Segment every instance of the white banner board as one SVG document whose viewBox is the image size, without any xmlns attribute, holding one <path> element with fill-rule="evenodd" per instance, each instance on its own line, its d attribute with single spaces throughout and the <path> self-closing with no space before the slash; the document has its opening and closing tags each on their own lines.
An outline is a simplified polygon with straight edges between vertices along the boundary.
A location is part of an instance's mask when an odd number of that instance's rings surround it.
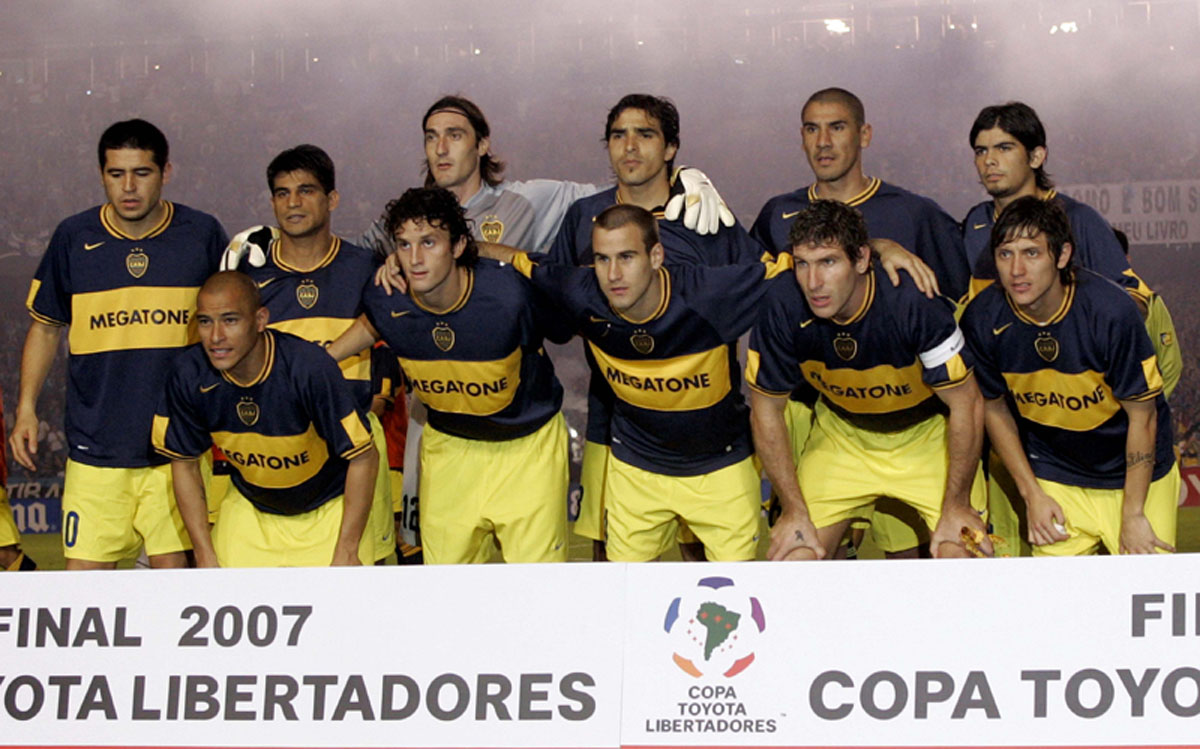
<svg viewBox="0 0 1200 749">
<path fill-rule="evenodd" d="M 1200 180 L 1167 180 L 1162 181 L 1068 185 L 1059 190 L 1089 205 L 1101 213 L 1108 222 L 1126 233 L 1132 245 L 1180 245 L 1200 242 Z"/>
</svg>

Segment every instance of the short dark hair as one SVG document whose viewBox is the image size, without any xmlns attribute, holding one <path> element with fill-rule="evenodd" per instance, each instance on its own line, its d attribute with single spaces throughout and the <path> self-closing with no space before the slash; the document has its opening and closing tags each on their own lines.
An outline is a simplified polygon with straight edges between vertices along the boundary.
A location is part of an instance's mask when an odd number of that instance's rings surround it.
<svg viewBox="0 0 1200 749">
<path fill-rule="evenodd" d="M 865 124 L 865 108 L 860 98 L 847 90 L 836 87 L 829 87 L 813 93 L 806 101 L 801 110 L 802 117 L 804 112 L 811 103 L 825 103 L 833 102 L 842 104 L 849 108 L 857 126 L 860 127 Z"/>
<path fill-rule="evenodd" d="M 788 234 L 789 247 L 793 249 L 798 246 L 807 245 L 835 244 L 841 247 L 851 262 L 857 262 L 869 240 L 865 221 L 861 213 L 855 208 L 835 200 L 816 200 L 799 213 Z"/>
<path fill-rule="evenodd" d="M 638 206 L 630 204 L 615 204 L 607 208 L 595 217 L 594 221 L 593 230 L 600 229 L 611 231 L 633 224 L 640 232 L 644 247 L 647 252 L 653 247 L 660 242 L 657 220 L 651 212 Z"/>
<path fill-rule="evenodd" d="M 301 144 L 280 153 L 271 161 L 267 168 L 268 189 L 274 191 L 274 180 L 276 176 L 296 171 L 305 171 L 313 175 L 326 193 L 331 193 L 336 189 L 335 168 L 332 160 L 324 150 L 312 144 Z"/>
<path fill-rule="evenodd" d="M 441 187 L 408 188 L 398 199 L 390 201 L 385 208 L 385 227 L 391 238 L 407 221 L 420 222 L 447 230 L 452 245 L 465 237 L 467 242 L 464 251 L 456 260 L 457 266 L 472 267 L 478 259 L 478 249 L 463 208 L 453 193 Z"/>
<path fill-rule="evenodd" d="M 985 107 L 977 116 L 971 128 L 969 138 L 970 146 L 974 149 L 976 138 L 981 131 L 997 127 L 1015 138 L 1030 153 L 1037 147 L 1046 148 L 1047 143 L 1045 130 L 1042 122 L 1033 108 L 1019 101 L 1011 101 L 1004 104 Z M 1036 185 L 1039 189 L 1048 190 L 1054 186 L 1054 182 L 1046 171 L 1044 164 L 1034 169 Z"/>
<path fill-rule="evenodd" d="M 104 168 L 106 164 L 106 151 L 128 148 L 150 151 L 154 162 L 161 170 L 165 169 L 169 156 L 169 148 L 167 140 L 162 131 L 150 122 L 140 119 L 132 119 L 115 123 L 107 128 L 101 136 L 98 147 L 98 156 L 100 168 Z"/>
<path fill-rule="evenodd" d="M 202 286 L 198 293 L 202 294 L 225 289 L 231 287 L 237 290 L 239 298 L 245 299 L 251 302 L 250 311 L 255 312 L 262 307 L 261 293 L 258 286 L 252 278 L 246 274 L 235 270 L 228 270 L 216 273 L 209 277 Z"/>
<path fill-rule="evenodd" d="M 429 118 L 434 114 L 441 111 L 455 112 L 464 116 L 475 131 L 477 144 L 480 139 L 490 138 L 490 127 L 480 108 L 472 101 L 460 95 L 448 95 L 442 97 L 429 107 L 422 120 L 422 131 L 426 129 Z M 488 185 L 493 186 L 500 184 L 506 164 L 494 156 L 489 147 L 489 152 L 480 157 L 480 173 L 482 178 Z M 424 164 L 425 179 L 424 183 L 425 187 L 433 187 L 436 183 L 426 160 Z"/>
<path fill-rule="evenodd" d="M 994 258 L 997 249 L 1004 243 L 1020 237 L 1034 237 L 1040 234 L 1045 236 L 1048 250 L 1057 265 L 1064 247 L 1068 243 L 1075 247 L 1074 239 L 1069 220 L 1064 210 L 1057 200 L 1044 200 L 1034 196 L 1026 196 L 1011 202 L 1001 213 L 993 227 L 989 243 L 989 250 Z M 1070 283 L 1074 261 L 1073 256 L 1065 268 L 1059 269 L 1060 279 L 1064 284 Z"/>
<path fill-rule="evenodd" d="M 677 150 L 680 145 L 680 122 L 678 110 L 669 99 L 642 93 L 624 95 L 608 112 L 605 125 L 604 142 L 609 140 L 614 122 L 627 109 L 639 109 L 658 122 L 667 146 L 674 146 Z M 673 168 L 674 158 L 668 161 L 668 169 Z"/>
</svg>

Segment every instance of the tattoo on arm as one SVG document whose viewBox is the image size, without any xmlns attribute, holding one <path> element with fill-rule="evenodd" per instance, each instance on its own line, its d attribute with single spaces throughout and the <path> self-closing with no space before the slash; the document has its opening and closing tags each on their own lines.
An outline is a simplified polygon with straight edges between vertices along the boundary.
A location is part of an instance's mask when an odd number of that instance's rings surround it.
<svg viewBox="0 0 1200 749">
<path fill-rule="evenodd" d="M 1151 453 L 1147 453 L 1136 451 L 1127 453 L 1127 470 L 1131 469 L 1144 463 L 1153 463 L 1154 459 L 1154 455 Z"/>
</svg>

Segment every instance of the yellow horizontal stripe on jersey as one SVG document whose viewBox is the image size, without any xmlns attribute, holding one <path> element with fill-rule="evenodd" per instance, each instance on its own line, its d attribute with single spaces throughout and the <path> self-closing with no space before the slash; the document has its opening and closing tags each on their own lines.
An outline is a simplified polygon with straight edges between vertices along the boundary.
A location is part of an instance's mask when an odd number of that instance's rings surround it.
<svg viewBox="0 0 1200 749">
<path fill-rule="evenodd" d="M 408 377 L 412 390 L 428 407 L 441 412 L 479 416 L 489 416 L 500 412 L 513 402 L 520 382 L 521 349 L 517 348 L 504 359 L 490 361 L 414 360 L 401 357 L 400 363 Z"/>
<path fill-rule="evenodd" d="M 317 474 L 329 458 L 327 444 L 316 432 L 311 424 L 305 433 L 285 436 L 274 436 L 251 433 L 213 432 L 212 438 L 246 481 L 253 485 L 268 489 L 283 489 L 300 485 Z"/>
<path fill-rule="evenodd" d="M 973 277 L 969 280 L 968 298 L 968 302 L 974 298 L 985 289 L 996 282 L 992 279 L 984 279 Z"/>
<path fill-rule="evenodd" d="M 1119 411 L 1121 407 L 1101 373 L 1090 370 L 1072 374 L 1052 369 L 1044 369 L 1029 373 L 1004 373 L 1004 377 L 1021 415 L 1033 422 L 1070 431 L 1087 431 L 1099 427 Z"/>
<path fill-rule="evenodd" d="M 310 317 L 270 322 L 268 327 L 292 334 L 326 347 L 354 324 L 355 319 L 324 317 Z M 370 347 L 338 363 L 346 380 L 369 381 L 371 376 L 370 363 Z"/>
<path fill-rule="evenodd" d="M 637 407 L 657 411 L 687 411 L 704 409 L 716 405 L 730 392 L 731 386 L 727 346 L 721 345 L 707 351 L 670 358 L 637 361 L 620 359 L 607 354 L 590 341 L 589 346 L 595 358 L 601 374 L 619 398 Z"/>
<path fill-rule="evenodd" d="M 197 287 L 127 287 L 107 291 L 80 293 L 72 296 L 72 323 L 69 333 L 69 349 L 72 354 L 87 354 L 116 351 L 181 347 L 198 340 L 194 316 Z"/>
<path fill-rule="evenodd" d="M 922 379 L 923 368 L 918 360 L 906 367 L 900 368 L 889 365 L 881 365 L 864 370 L 844 368 L 827 368 L 823 361 L 806 361 L 801 364 L 801 369 L 806 380 L 836 405 L 851 413 L 868 414 L 882 414 L 895 412 L 917 406 L 929 398 L 934 393 Z"/>
</svg>

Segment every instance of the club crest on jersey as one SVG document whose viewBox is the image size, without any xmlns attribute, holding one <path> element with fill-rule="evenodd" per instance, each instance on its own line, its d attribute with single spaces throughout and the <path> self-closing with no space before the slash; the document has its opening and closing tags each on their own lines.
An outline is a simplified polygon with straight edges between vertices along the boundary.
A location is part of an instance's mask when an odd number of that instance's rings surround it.
<svg viewBox="0 0 1200 749">
<path fill-rule="evenodd" d="M 858 346 L 856 341 L 846 333 L 840 333 L 835 338 L 833 342 L 834 351 L 842 360 L 849 361 L 853 359 L 857 354 Z"/>
<path fill-rule="evenodd" d="M 1039 334 L 1038 338 L 1034 341 L 1035 350 L 1040 357 L 1047 362 L 1052 362 L 1056 360 L 1059 354 L 1059 342 L 1049 334 L 1044 332 Z"/>
<path fill-rule="evenodd" d="M 126 258 L 126 267 L 128 272 L 135 278 L 141 278 L 146 272 L 148 268 L 148 258 L 144 251 L 140 248 L 134 248 Z"/>
<path fill-rule="evenodd" d="M 447 352 L 454 346 L 455 340 L 455 333 L 446 322 L 438 322 L 432 330 L 432 337 L 435 344 L 441 351 Z"/>
<path fill-rule="evenodd" d="M 498 243 L 503 235 L 505 227 L 502 221 L 494 217 L 490 217 L 480 224 L 480 233 L 485 241 L 491 243 Z"/>
<path fill-rule="evenodd" d="M 253 426 L 259 420 L 260 414 L 260 407 L 249 398 L 246 398 L 238 402 L 236 409 L 239 418 L 246 426 Z"/>
<path fill-rule="evenodd" d="M 647 333 L 644 329 L 638 329 L 630 336 L 630 343 L 637 352 L 643 355 L 647 355 L 654 350 L 655 342 L 652 336 Z"/>
<path fill-rule="evenodd" d="M 306 310 L 313 308 L 317 301 L 319 296 L 319 290 L 316 284 L 310 279 L 306 279 L 296 288 L 296 295 L 298 303 Z"/>
</svg>

